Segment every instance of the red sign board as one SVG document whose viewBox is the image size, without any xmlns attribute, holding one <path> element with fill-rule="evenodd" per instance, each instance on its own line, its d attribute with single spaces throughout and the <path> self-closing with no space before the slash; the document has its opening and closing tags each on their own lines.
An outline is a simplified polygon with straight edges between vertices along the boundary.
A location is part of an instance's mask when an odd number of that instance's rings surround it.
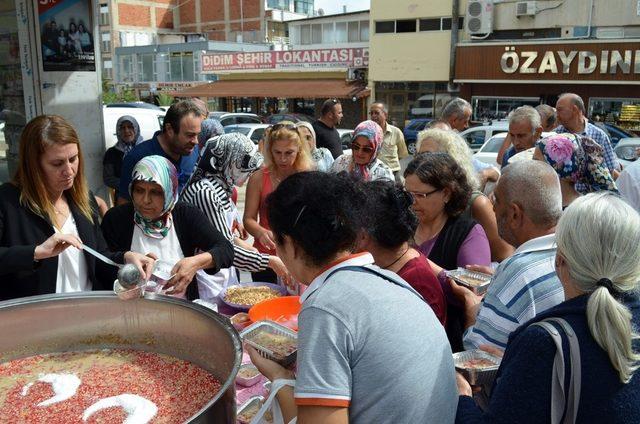
<svg viewBox="0 0 640 424">
<path fill-rule="evenodd" d="M 268 70 L 338 68 L 361 67 L 368 67 L 368 48 L 343 48 L 339 49 L 324 49 L 302 50 L 243 52 L 220 54 L 204 54 L 201 61 L 202 65 L 202 73 L 212 73 L 224 71 Z"/>
</svg>

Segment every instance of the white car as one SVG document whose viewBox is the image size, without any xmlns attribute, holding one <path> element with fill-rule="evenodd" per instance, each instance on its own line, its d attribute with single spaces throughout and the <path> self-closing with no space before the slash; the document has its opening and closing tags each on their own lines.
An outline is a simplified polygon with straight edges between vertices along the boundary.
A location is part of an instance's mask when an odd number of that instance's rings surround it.
<svg viewBox="0 0 640 424">
<path fill-rule="evenodd" d="M 229 125 L 224 127 L 225 133 L 233 133 L 235 132 L 244 134 L 248 137 L 257 145 L 264 135 L 265 131 L 270 125 L 266 124 L 247 123 L 243 124 Z"/>
<path fill-rule="evenodd" d="M 225 127 L 229 125 L 244 124 L 262 124 L 263 122 L 261 118 L 257 115 L 252 113 L 237 113 L 227 112 L 213 111 L 215 112 L 210 112 L 208 118 L 211 118 L 219 120 L 222 126 Z"/>
<path fill-rule="evenodd" d="M 498 168 L 501 166 L 497 162 L 497 156 L 500 149 L 508 133 L 509 132 L 502 132 L 493 136 L 486 141 L 478 150 L 473 156 L 480 161 L 489 164 Z M 541 139 L 555 134 L 550 132 L 546 132 L 541 134 Z"/>
<path fill-rule="evenodd" d="M 103 106 L 104 134 L 105 150 L 116 144 L 117 140 L 116 131 L 116 124 L 119 118 L 126 115 L 132 116 L 138 122 L 143 140 L 151 139 L 155 132 L 161 129 L 165 114 L 165 112 L 159 109 L 154 109 L 135 107 L 111 107 Z"/>
<path fill-rule="evenodd" d="M 506 120 L 504 121 L 495 121 L 489 124 L 469 128 L 461 132 L 460 134 L 465 140 L 469 146 L 474 152 L 478 151 L 485 142 L 498 133 L 504 132 L 508 132 L 509 124 Z"/>
<path fill-rule="evenodd" d="M 623 167 L 627 166 L 638 159 L 639 155 L 638 149 L 640 149 L 640 137 L 634 137 L 630 138 L 622 138 L 618 143 L 614 149 L 614 151 Z"/>
<path fill-rule="evenodd" d="M 339 134 L 343 151 L 348 150 L 350 150 L 351 146 L 352 138 L 354 129 L 337 129 L 337 130 Z"/>
</svg>

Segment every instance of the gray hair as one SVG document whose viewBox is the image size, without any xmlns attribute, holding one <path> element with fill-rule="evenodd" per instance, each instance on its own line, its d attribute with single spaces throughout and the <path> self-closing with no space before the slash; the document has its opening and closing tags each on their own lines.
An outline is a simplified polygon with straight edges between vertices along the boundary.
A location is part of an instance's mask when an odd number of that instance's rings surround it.
<svg viewBox="0 0 640 424">
<path fill-rule="evenodd" d="M 524 105 L 526 106 L 521 106 L 510 112 L 508 118 L 509 124 L 519 122 L 528 122 L 532 129 L 532 133 L 535 133 L 538 128 L 541 127 L 541 122 L 540 115 L 536 109 L 530 106 Z"/>
<path fill-rule="evenodd" d="M 449 130 L 449 131 L 433 128 L 418 132 L 416 147 L 416 152 L 422 153 L 422 143 L 427 139 L 432 140 L 437 146 L 437 151 L 447 153 L 454 159 L 463 170 L 466 175 L 468 181 L 474 190 L 478 189 L 479 184 L 476 172 L 473 166 L 473 161 L 472 157 L 473 153 L 463 138 L 456 132 Z"/>
<path fill-rule="evenodd" d="M 555 124 L 557 120 L 557 114 L 556 110 L 552 106 L 545 104 L 541 104 L 535 107 L 536 111 L 540 114 L 541 122 L 544 127 L 548 127 Z"/>
<path fill-rule="evenodd" d="M 637 369 L 640 356 L 633 349 L 633 340 L 639 338 L 631 323 L 632 314 L 627 307 L 614 297 L 608 288 L 598 285 L 599 281 L 604 278 L 610 280 L 615 292 L 626 293 L 637 290 L 640 276 L 640 217 L 636 211 L 616 195 L 606 192 L 599 192 L 586 195 L 576 200 L 567 208 L 557 227 L 556 236 L 559 254 L 566 262 L 570 278 L 579 290 L 590 294 L 587 306 L 587 320 L 590 331 L 596 342 L 608 355 L 612 365 L 618 372 L 621 382 L 628 383 Z"/>
<path fill-rule="evenodd" d="M 569 98 L 571 104 L 575 105 L 583 115 L 587 114 L 585 105 L 583 99 L 578 95 L 574 93 L 564 93 L 559 96 L 559 99 L 565 98 Z"/>
<path fill-rule="evenodd" d="M 511 164 L 505 168 L 498 184 L 504 188 L 505 203 L 517 203 L 522 208 L 524 213 L 534 225 L 546 228 L 555 226 L 562 215 L 562 197 L 559 178 L 555 170 L 547 162 L 537 161 L 522 161 Z"/>
<path fill-rule="evenodd" d="M 471 104 L 467 101 L 461 98 L 457 97 L 452 99 L 443 107 L 441 115 L 441 119 L 447 121 L 452 117 L 458 118 L 462 117 L 466 109 L 472 110 Z"/>
<path fill-rule="evenodd" d="M 375 101 L 370 104 L 372 105 L 376 105 L 376 104 L 381 106 L 383 112 L 388 115 L 388 109 L 387 104 L 381 101 Z"/>
</svg>

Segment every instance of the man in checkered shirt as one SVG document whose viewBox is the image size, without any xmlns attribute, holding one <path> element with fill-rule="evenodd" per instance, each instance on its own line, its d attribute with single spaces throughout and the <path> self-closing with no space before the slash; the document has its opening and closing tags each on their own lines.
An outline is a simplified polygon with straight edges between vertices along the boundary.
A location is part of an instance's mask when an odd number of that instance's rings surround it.
<svg viewBox="0 0 640 424">
<path fill-rule="evenodd" d="M 609 137 L 603 130 L 589 122 L 585 117 L 586 111 L 584 103 L 581 97 L 573 93 L 565 93 L 560 96 L 556 104 L 557 115 L 560 126 L 553 130 L 557 133 L 571 133 L 589 137 L 603 147 L 604 162 L 615 180 L 619 174 L 619 163 L 611 145 Z M 578 192 L 586 192 L 586 187 L 580 183 L 576 183 L 575 187 Z"/>
</svg>

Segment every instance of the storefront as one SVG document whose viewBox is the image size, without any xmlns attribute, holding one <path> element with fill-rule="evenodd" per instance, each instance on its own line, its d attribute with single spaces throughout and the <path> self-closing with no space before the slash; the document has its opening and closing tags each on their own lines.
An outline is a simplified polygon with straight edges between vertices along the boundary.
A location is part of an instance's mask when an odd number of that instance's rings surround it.
<svg viewBox="0 0 640 424">
<path fill-rule="evenodd" d="M 367 112 L 366 100 L 369 95 L 369 90 L 366 86 L 366 70 L 368 66 L 368 48 L 329 48 L 317 49 L 259 52 L 215 53 L 202 55 L 201 64 L 201 75 L 215 76 L 218 80 L 171 93 L 177 97 L 188 97 L 195 96 L 208 99 L 209 103 L 216 105 L 218 110 L 225 110 L 235 112 L 251 112 L 263 115 L 286 112 L 301 113 L 315 117 L 319 117 L 319 110 L 324 99 L 331 98 L 341 99 L 344 116 L 341 127 L 352 128 L 366 118 Z"/>
<path fill-rule="evenodd" d="M 573 40 L 561 41 L 506 43 L 480 43 L 458 44 L 455 81 L 461 85 L 461 96 L 472 101 L 475 120 L 500 119 L 506 117 L 509 111 L 524 104 L 533 105 L 544 103 L 554 105 L 559 95 L 565 92 L 574 92 L 583 98 L 590 120 L 608 122 L 633 131 L 640 131 L 640 40 L 618 40 L 604 42 L 600 40 Z"/>
</svg>

